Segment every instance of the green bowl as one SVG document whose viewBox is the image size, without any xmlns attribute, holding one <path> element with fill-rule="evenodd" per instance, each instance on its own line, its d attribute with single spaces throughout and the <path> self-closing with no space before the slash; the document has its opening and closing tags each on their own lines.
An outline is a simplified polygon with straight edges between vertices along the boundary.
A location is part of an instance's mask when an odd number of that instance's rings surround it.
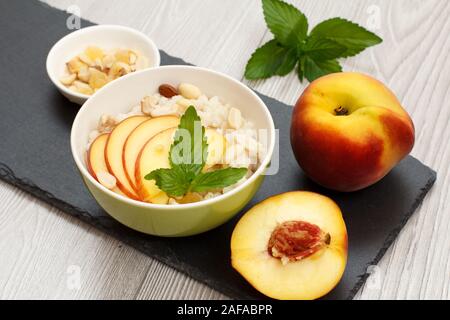
<svg viewBox="0 0 450 320">
<path fill-rule="evenodd" d="M 275 140 L 275 130 L 273 120 L 267 108 L 261 99 L 250 89 L 236 80 L 226 75 L 203 68 L 188 66 L 165 66 L 132 73 L 108 84 L 96 93 L 82 106 L 73 123 L 71 134 L 71 146 L 73 157 L 86 186 L 98 203 L 108 214 L 121 223 L 133 229 L 152 235 L 176 237 L 192 235 L 204 232 L 214 228 L 226 222 L 241 210 L 252 198 L 259 188 L 263 180 L 266 169 L 270 162 L 274 148 Z M 244 117 L 252 121 L 257 129 L 263 129 L 267 131 L 266 148 L 267 152 L 260 166 L 248 180 L 234 189 L 214 198 L 194 203 L 174 205 L 160 205 L 136 201 L 113 192 L 96 181 L 87 170 L 86 161 L 86 149 L 89 133 L 96 128 L 98 121 L 102 114 L 109 114 L 113 115 L 126 112 L 139 102 L 143 96 L 157 92 L 158 86 L 163 83 L 177 84 L 181 82 L 187 82 L 195 84 L 208 96 L 219 96 L 232 105 L 240 109 Z"/>
</svg>

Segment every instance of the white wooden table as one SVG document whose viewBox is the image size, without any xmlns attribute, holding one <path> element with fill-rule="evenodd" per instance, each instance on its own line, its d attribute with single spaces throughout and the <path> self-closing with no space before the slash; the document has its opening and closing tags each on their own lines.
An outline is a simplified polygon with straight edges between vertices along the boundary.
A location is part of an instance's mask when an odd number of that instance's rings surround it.
<svg viewBox="0 0 450 320">
<path fill-rule="evenodd" d="M 345 70 L 357 70 L 372 74 L 388 84 L 397 94 L 413 118 L 417 131 L 416 146 L 411 154 L 438 171 L 438 181 L 378 266 L 369 271 L 374 272 L 356 298 L 375 299 L 450 299 L 450 51 L 450 1 L 444 0 L 360 1 L 338 0 L 296 0 L 295 4 L 299 6 L 313 25 L 326 18 L 338 16 L 348 18 L 376 31 L 384 39 L 384 43 L 344 62 Z M 195 299 L 228 298 L 221 294 L 150 258 L 70 216 L 0 181 L 0 298 L 73 298 L 156 299 L 179 298 Z M 265 26 L 259 0 L 219 0 L 139 0 L 128 1 L 116 0 L 46 0 L 49 4 L 65 10 L 71 5 L 77 5 L 81 11 L 81 16 L 97 23 L 123 24 L 140 30 L 152 37 L 160 48 L 191 63 L 221 71 L 242 80 L 245 64 L 253 50 L 272 36 Z M 295 74 L 283 78 L 274 78 L 264 81 L 244 82 L 256 90 L 290 104 L 294 103 L 306 85 L 300 85 Z M 79 269 L 80 287 L 71 282 Z"/>
</svg>

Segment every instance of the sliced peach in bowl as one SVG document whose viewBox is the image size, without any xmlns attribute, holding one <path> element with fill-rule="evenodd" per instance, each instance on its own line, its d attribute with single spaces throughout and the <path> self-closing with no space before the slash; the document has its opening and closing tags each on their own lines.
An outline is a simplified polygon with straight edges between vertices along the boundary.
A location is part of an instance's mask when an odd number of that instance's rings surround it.
<svg viewBox="0 0 450 320">
<path fill-rule="evenodd" d="M 87 162 L 89 171 L 95 179 L 99 180 L 98 176 L 107 172 L 108 171 L 105 159 L 105 149 L 109 134 L 105 133 L 100 135 L 91 143 L 87 156 Z M 116 187 L 110 189 L 115 192 L 123 195 L 123 193 Z"/>
<path fill-rule="evenodd" d="M 160 204 L 164 204 L 168 202 L 169 198 L 166 194 L 157 187 L 154 180 L 146 180 L 145 176 L 152 171 L 157 169 L 170 167 L 169 158 L 170 147 L 172 143 L 176 128 L 171 128 L 157 134 L 147 142 L 140 152 L 136 160 L 135 169 L 136 190 L 141 200 L 148 202 Z M 219 164 L 223 158 L 226 142 L 224 136 L 212 129 L 207 129 L 205 133 L 208 143 L 208 155 L 206 161 L 206 169 L 216 164 Z"/>
<path fill-rule="evenodd" d="M 163 204 L 168 202 L 169 198 L 166 194 L 157 187 L 154 180 L 146 180 L 145 176 L 152 171 L 157 169 L 170 167 L 169 158 L 168 156 L 176 128 L 172 128 L 159 133 L 149 140 L 147 144 L 142 149 L 136 161 L 136 170 L 135 175 L 136 181 L 136 185 L 140 199 L 147 202 Z"/>
<path fill-rule="evenodd" d="M 177 127 L 179 123 L 179 118 L 174 116 L 161 116 L 163 117 L 153 118 L 143 122 L 136 127 L 129 135 L 126 140 L 123 149 L 123 164 L 127 178 L 133 189 L 137 191 L 135 175 L 135 166 L 137 157 L 144 146 L 149 140 L 157 134 L 167 129 Z"/>
<path fill-rule="evenodd" d="M 207 170 L 217 164 L 222 164 L 224 159 L 227 146 L 227 142 L 224 136 L 215 130 L 211 129 L 206 129 L 205 134 L 207 138 L 208 144 L 208 154 L 207 159 L 204 170 Z"/>
<path fill-rule="evenodd" d="M 324 196 L 312 192 L 296 191 L 271 197 L 254 206 L 240 219 L 233 232 L 231 242 L 231 254 L 232 266 L 252 285 L 263 294 L 276 299 L 296 299 L 305 300 L 316 299 L 325 295 L 335 287 L 343 275 L 347 259 L 347 231 L 340 209 L 332 200 Z"/>
<path fill-rule="evenodd" d="M 108 170 L 117 180 L 117 185 L 122 192 L 132 199 L 137 199 L 137 195 L 128 180 L 123 165 L 123 157 L 122 155 L 125 142 L 129 134 L 141 123 L 149 119 L 147 116 L 132 116 L 124 120 L 117 125 L 110 134 L 105 149 L 105 157 Z"/>
</svg>

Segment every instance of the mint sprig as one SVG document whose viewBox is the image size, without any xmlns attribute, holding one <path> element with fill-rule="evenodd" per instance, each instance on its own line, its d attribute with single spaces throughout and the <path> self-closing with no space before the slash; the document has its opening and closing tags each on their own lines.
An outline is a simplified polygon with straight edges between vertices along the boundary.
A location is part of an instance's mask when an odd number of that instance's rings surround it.
<svg viewBox="0 0 450 320">
<path fill-rule="evenodd" d="M 308 21 L 305 15 L 297 8 L 280 0 L 262 0 L 262 4 L 265 21 L 274 38 L 263 45 L 253 53 L 246 66 L 245 75 L 246 79 L 262 79 L 277 75 L 283 76 L 295 69 L 301 82 L 305 78 L 310 82 L 326 74 L 343 71 L 337 59 L 353 56 L 372 46 L 377 45 L 383 41 L 380 37 L 355 23 L 341 18 L 334 18 L 323 21 L 314 27 L 308 35 Z"/>
<path fill-rule="evenodd" d="M 190 192 L 206 192 L 225 188 L 236 183 L 244 177 L 247 172 L 247 168 L 236 168 L 230 167 L 207 172 L 202 172 L 206 162 L 208 151 L 207 139 L 205 133 L 205 128 L 201 125 L 200 118 L 193 106 L 189 106 L 184 114 L 180 119 L 180 123 L 174 137 L 174 141 L 171 146 L 169 154 L 169 158 L 170 168 L 163 168 L 154 170 L 145 176 L 145 180 L 155 180 L 156 185 L 170 196 L 175 197 L 181 197 Z"/>
</svg>

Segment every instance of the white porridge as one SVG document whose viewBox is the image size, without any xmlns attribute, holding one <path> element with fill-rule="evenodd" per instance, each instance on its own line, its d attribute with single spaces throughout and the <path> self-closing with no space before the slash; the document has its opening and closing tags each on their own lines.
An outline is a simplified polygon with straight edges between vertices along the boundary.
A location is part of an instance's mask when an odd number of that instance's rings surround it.
<svg viewBox="0 0 450 320">
<path fill-rule="evenodd" d="M 112 115 L 106 114 L 99 119 L 98 127 L 90 133 L 87 148 L 87 164 L 92 175 L 107 188 L 134 199 L 153 203 L 176 204 L 200 201 L 218 196 L 233 189 L 244 182 L 256 171 L 265 155 L 265 146 L 259 142 L 258 133 L 252 122 L 244 117 L 237 106 L 232 106 L 217 96 L 208 97 L 195 85 L 183 83 L 176 88 L 168 84 L 164 84 L 159 87 L 159 92 L 143 97 L 140 104 L 131 107 L 128 113 Z M 154 144 L 161 149 L 161 154 L 153 150 L 146 153 L 145 148 L 151 148 L 152 140 L 164 141 L 164 132 L 172 128 L 167 134 L 173 137 L 176 125 L 190 106 L 194 108 L 205 130 L 205 137 L 208 142 L 208 158 L 202 170 L 203 173 L 229 168 L 246 168 L 246 172 L 237 182 L 217 189 L 205 191 L 200 187 L 198 191 L 176 196 L 168 194 L 143 179 L 146 169 L 157 170 L 157 164 L 142 164 L 141 161 L 164 163 L 163 168 L 169 167 L 162 153 L 169 152 L 171 143 Z M 128 143 L 135 149 L 128 151 Z M 101 159 L 103 151 L 105 159 Z M 113 154 L 114 149 L 119 150 Z"/>
</svg>

